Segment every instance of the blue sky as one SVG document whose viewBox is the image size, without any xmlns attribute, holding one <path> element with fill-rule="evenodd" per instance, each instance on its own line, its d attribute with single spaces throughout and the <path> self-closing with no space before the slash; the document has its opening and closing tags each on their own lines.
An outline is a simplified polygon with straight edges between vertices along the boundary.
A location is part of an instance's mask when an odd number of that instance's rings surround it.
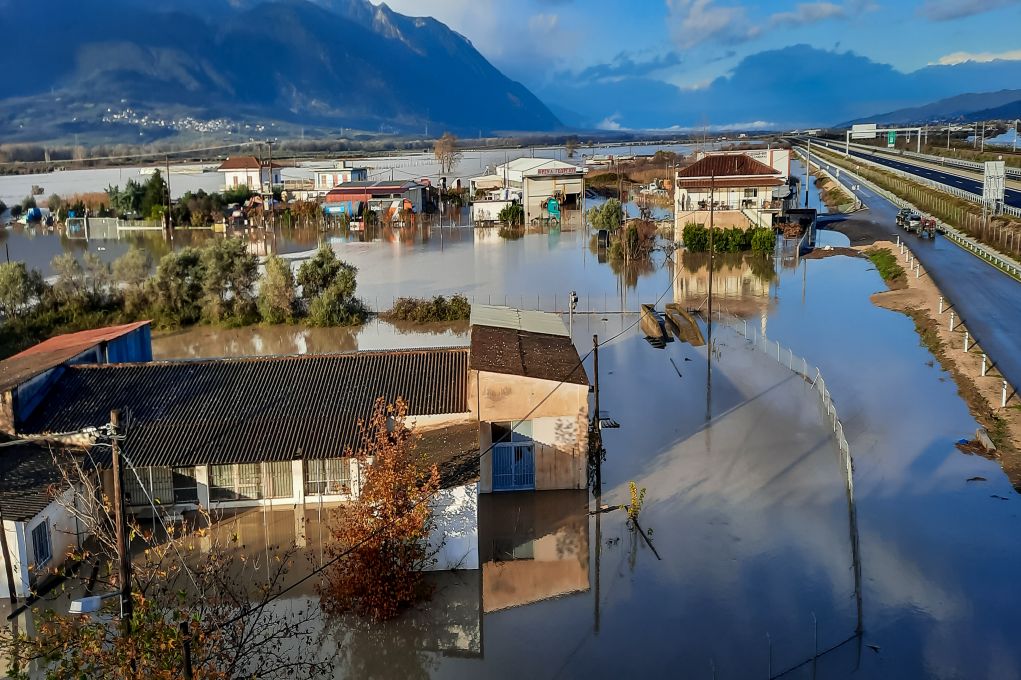
<svg viewBox="0 0 1021 680">
<path fill-rule="evenodd" d="M 389 0 L 390 7 L 405 14 L 434 16 L 465 36 L 500 69 L 550 100 L 560 83 L 595 77 L 605 80 L 640 77 L 668 83 L 688 92 L 707 88 L 714 79 L 729 75 L 747 56 L 798 44 L 841 53 L 849 51 L 907 74 L 933 63 L 952 63 L 971 60 L 1012 59 L 1021 61 L 1021 0 L 836 0 L 799 2 L 788 0 L 506 0 Z M 1021 88 L 1021 82 L 1003 85 Z"/>
</svg>

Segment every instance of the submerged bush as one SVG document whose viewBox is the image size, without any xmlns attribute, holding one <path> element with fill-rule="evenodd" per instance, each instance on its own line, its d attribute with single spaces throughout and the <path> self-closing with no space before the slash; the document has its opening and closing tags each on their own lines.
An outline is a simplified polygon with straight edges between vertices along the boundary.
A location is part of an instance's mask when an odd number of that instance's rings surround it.
<svg viewBox="0 0 1021 680">
<path fill-rule="evenodd" d="M 736 253 L 750 250 L 757 253 L 770 254 L 774 251 L 776 238 L 774 231 L 769 228 L 756 228 L 744 230 L 734 227 L 725 229 L 717 228 L 712 229 L 713 251 L 717 253 Z M 682 237 L 686 249 L 692 252 L 709 252 L 710 229 L 701 224 L 689 223 L 683 228 Z"/>
<path fill-rule="evenodd" d="M 467 298 L 463 295 L 458 294 L 447 298 L 443 296 L 436 296 L 431 299 L 403 297 L 396 300 L 392 309 L 385 315 L 387 319 L 421 323 L 439 321 L 450 321 L 467 320 L 470 316 L 471 306 Z"/>
</svg>

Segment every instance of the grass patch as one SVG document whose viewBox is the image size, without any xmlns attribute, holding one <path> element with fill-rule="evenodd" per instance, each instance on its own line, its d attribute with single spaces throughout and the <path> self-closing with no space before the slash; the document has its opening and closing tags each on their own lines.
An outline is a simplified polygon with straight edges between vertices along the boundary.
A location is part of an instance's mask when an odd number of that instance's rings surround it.
<svg viewBox="0 0 1021 680">
<path fill-rule="evenodd" d="M 463 295 L 458 294 L 450 297 L 436 296 L 430 299 L 426 298 L 419 298 L 403 297 L 396 300 L 392 309 L 381 315 L 385 319 L 420 323 L 433 322 L 444 322 L 466 320 L 470 318 L 471 306 L 467 298 Z"/>
<path fill-rule="evenodd" d="M 902 266 L 898 263 L 895 255 L 890 251 L 884 248 L 871 248 L 864 253 L 873 263 L 883 279 L 889 285 L 901 281 L 905 278 L 905 271 Z"/>
</svg>

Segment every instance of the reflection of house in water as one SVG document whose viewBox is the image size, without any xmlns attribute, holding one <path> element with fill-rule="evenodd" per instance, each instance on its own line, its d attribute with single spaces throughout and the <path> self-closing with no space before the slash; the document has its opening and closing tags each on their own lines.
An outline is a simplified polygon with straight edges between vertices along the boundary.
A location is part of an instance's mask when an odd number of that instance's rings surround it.
<svg viewBox="0 0 1021 680">
<path fill-rule="evenodd" d="M 484 612 L 496 611 L 589 590 L 589 548 L 587 491 L 552 491 L 540 494 L 495 494 L 479 498 L 479 546 L 482 563 L 482 607 Z"/>
<path fill-rule="evenodd" d="M 756 254 L 717 254 L 714 258 L 713 293 L 714 300 L 745 301 L 764 306 L 768 303 L 771 291 L 771 284 L 775 277 L 774 259 Z M 708 255 L 704 253 L 694 253 L 686 251 L 677 251 L 677 265 L 683 269 L 673 278 L 674 302 L 696 307 L 708 296 Z"/>
</svg>

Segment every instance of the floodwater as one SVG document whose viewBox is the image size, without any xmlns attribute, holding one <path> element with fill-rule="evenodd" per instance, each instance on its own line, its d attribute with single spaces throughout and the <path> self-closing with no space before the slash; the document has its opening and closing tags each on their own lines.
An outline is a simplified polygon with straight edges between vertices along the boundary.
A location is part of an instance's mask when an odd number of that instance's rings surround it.
<svg viewBox="0 0 1021 680">
<path fill-rule="evenodd" d="M 334 660 L 336 677 L 641 677 L 770 678 L 848 678 L 1016 678 L 1021 676 L 1021 608 L 1014 581 L 1021 568 L 1019 498 L 995 462 L 961 453 L 953 444 L 977 428 L 953 382 L 920 343 L 910 318 L 874 306 L 867 297 L 885 287 L 868 260 L 834 257 L 765 268 L 735 257 L 715 267 L 714 300 L 820 367 L 840 415 L 852 452 L 861 565 L 862 636 L 853 635 L 858 623 L 843 465 L 817 398 L 808 385 L 731 331 L 714 324 L 715 350 L 710 364 L 705 350 L 675 342 L 657 350 L 636 329 L 639 303 L 699 300 L 708 264 L 681 253 L 656 252 L 651 263 L 634 271 L 615 267 L 592 249 L 585 230 L 528 231 L 511 237 L 498 231 L 449 229 L 395 241 L 333 242 L 341 257 L 359 266 L 359 294 L 379 309 L 393 296 L 468 293 L 477 301 L 561 310 L 568 291 L 577 290 L 581 301 L 572 321 L 574 341 L 584 355 L 598 334 L 601 410 L 621 427 L 604 430 L 603 505 L 628 503 L 630 481 L 647 490 L 640 521 L 653 546 L 629 529 L 622 511 L 590 514 L 597 501 L 585 492 L 493 495 L 479 499 L 481 570 L 435 575 L 436 597 L 394 623 L 378 626 L 331 621 L 319 654 Z M 376 321 L 360 329 L 253 328 L 225 331 L 203 328 L 156 338 L 155 352 L 163 357 L 346 350 L 465 343 L 464 326 L 399 327 Z M 251 525 L 280 527 L 267 544 L 280 544 L 297 525 L 290 509 L 246 513 Z M 280 604 L 298 607 L 314 595 L 306 589 Z M 820 243 L 847 244 L 841 235 L 820 232 Z"/>
</svg>

